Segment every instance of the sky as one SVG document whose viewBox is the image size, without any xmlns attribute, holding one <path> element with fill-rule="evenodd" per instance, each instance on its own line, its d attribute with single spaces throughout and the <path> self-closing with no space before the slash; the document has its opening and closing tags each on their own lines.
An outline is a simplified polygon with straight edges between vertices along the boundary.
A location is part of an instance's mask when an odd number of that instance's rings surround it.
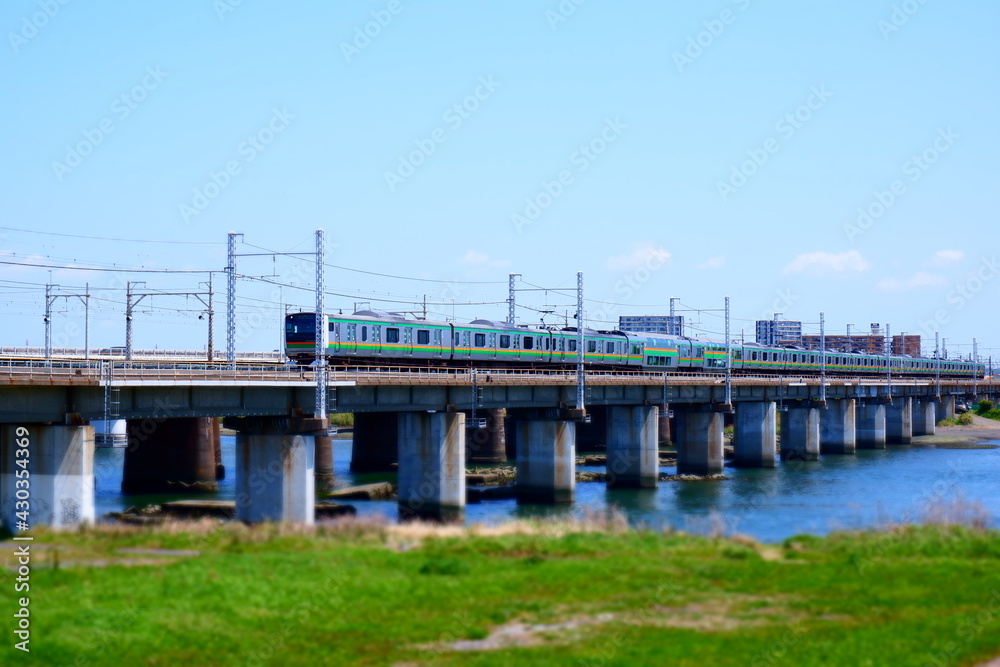
<svg viewBox="0 0 1000 667">
<path fill-rule="evenodd" d="M 948 340 L 948 354 L 1000 355 L 995 190 L 999 144 L 1000 5 L 985 0 L 845 0 L 837 2 L 543 0 L 527 2 L 175 0 L 173 3 L 80 3 L 72 0 L 9 0 L 0 8 L 2 112 L 6 130 L 0 138 L 0 346 L 43 345 L 46 283 L 55 295 L 91 294 L 91 343 L 94 346 L 124 345 L 126 283 L 144 280 L 135 289 L 134 346 L 201 350 L 207 342 L 205 307 L 194 295 L 206 291 L 209 273 L 227 267 L 226 241 L 229 231 L 243 234 L 237 245 L 237 349 L 268 350 L 278 348 L 284 311 L 313 310 L 315 229 L 326 230 L 327 310 L 349 312 L 359 307 L 422 312 L 424 299 L 431 319 L 505 319 L 508 274 L 518 273 L 518 321 L 560 324 L 574 313 L 577 271 L 584 272 L 587 324 L 610 329 L 622 314 L 666 314 L 671 296 L 690 333 L 721 338 L 725 297 L 730 296 L 733 335 L 751 338 L 755 320 L 780 312 L 817 334 L 822 311 L 828 334 L 889 324 L 892 332 L 924 335 L 925 351 L 932 352 L 935 330 Z M 83 303 L 74 296 L 53 297 L 53 342 L 57 345 L 83 345 Z M 225 275 L 214 273 L 215 347 L 225 347 Z"/>
</svg>

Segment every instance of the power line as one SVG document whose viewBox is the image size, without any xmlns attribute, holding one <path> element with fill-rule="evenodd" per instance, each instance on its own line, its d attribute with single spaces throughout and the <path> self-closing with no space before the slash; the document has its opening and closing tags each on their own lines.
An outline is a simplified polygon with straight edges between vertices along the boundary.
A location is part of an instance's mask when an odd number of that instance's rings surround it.
<svg viewBox="0 0 1000 667">
<path fill-rule="evenodd" d="M 486 285 L 494 285 L 505 284 L 505 281 L 473 281 L 451 280 L 421 278 L 383 273 L 359 269 L 338 265 L 324 263 L 325 267 L 368 275 L 387 278 L 441 284 Z M 270 249 L 244 242 L 244 245 L 271 253 L 271 254 L 285 256 L 296 256 L 303 253 L 293 253 L 274 251 Z M 303 257 L 304 260 L 315 263 L 315 259 Z"/>
<path fill-rule="evenodd" d="M 0 226 L 0 230 L 4 230 L 43 235 L 94 240 L 140 243 L 165 244 L 202 245 L 224 245 L 224 242 L 192 241 L 149 240 L 143 239 L 132 239 L 113 237 L 106 237 L 82 235 L 42 231 Z"/>
<path fill-rule="evenodd" d="M 177 274 L 204 274 L 212 272 L 208 270 L 188 270 L 154 269 L 134 268 L 130 269 L 120 268 L 86 267 L 70 265 L 60 265 L 38 264 L 22 262 L 13 262 L 0 260 L 0 264 L 31 267 L 38 268 L 46 268 L 60 270 L 77 270 L 111 272 L 134 273 L 154 273 Z"/>
</svg>

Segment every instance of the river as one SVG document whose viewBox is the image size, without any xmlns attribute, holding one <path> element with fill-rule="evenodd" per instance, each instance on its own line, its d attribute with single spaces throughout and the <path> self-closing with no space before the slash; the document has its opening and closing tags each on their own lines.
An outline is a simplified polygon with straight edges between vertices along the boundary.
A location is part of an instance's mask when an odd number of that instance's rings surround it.
<svg viewBox="0 0 1000 667">
<path fill-rule="evenodd" d="M 633 525 L 661 529 L 668 527 L 702 533 L 722 531 L 749 535 L 764 542 L 776 542 L 799 533 L 824 534 L 837 529 L 873 527 L 887 521 L 915 521 L 929 501 L 935 507 L 958 498 L 978 502 L 993 518 L 1000 517 L 1000 448 L 950 448 L 926 446 L 891 446 L 884 450 L 860 450 L 854 456 L 824 456 L 817 462 L 780 463 L 776 469 L 751 469 L 725 468 L 726 480 L 693 482 L 662 482 L 656 490 L 607 490 L 604 483 L 577 483 L 576 502 L 570 506 L 520 506 L 513 500 L 487 501 L 466 507 L 466 523 L 495 523 L 514 518 L 579 515 L 616 506 Z M 122 496 L 120 492 L 124 449 L 98 449 L 95 458 L 97 515 L 175 499 L 205 496 Z M 334 440 L 335 465 L 338 483 L 356 484 L 395 479 L 393 473 L 354 475 L 350 471 L 351 440 Z M 214 499 L 235 499 L 235 437 L 222 436 L 222 455 L 227 475 Z M 381 515 L 396 520 L 396 501 L 352 502 L 360 516 Z M 578 467 L 582 471 L 602 472 L 604 467 Z M 661 466 L 661 472 L 675 474 L 674 466 Z M 1000 446 L 1000 439 L 986 442 Z"/>
</svg>

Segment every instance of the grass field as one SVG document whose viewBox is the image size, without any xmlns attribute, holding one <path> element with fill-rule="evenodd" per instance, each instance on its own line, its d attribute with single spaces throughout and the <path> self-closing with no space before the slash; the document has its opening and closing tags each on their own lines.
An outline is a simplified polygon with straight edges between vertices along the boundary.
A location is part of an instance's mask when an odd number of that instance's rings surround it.
<svg viewBox="0 0 1000 667">
<path fill-rule="evenodd" d="M 349 522 L 314 530 L 213 524 L 174 524 L 155 529 L 104 527 L 69 533 L 35 534 L 30 586 L 31 614 L 31 656 L 4 645 L 1 664 L 92 665 L 262 664 L 401 665 L 621 664 L 626 665 L 971 665 L 1000 655 L 1000 533 L 956 526 L 893 527 L 886 532 L 793 538 L 780 545 L 761 545 L 748 538 L 725 539 L 626 530 L 618 520 L 584 524 L 516 524 L 490 529 L 373 525 Z M 14 609 L 13 577 L 8 568 L 1 599 L 6 609 Z M 9 569 L 12 542 L 1 547 Z"/>
</svg>

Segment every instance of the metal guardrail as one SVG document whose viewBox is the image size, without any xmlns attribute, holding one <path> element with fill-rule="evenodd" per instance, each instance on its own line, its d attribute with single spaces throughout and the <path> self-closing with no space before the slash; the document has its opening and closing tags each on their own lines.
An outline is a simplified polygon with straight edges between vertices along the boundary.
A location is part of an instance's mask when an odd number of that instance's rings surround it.
<svg viewBox="0 0 1000 667">
<path fill-rule="evenodd" d="M 207 350 L 171 350 L 149 349 L 133 349 L 133 359 L 181 359 L 194 361 L 207 359 Z M 45 357 L 45 347 L 0 347 L 0 358 L 23 358 L 37 359 Z M 283 363 L 287 358 L 282 351 L 236 352 L 237 361 L 249 360 L 272 361 Z M 89 359 L 114 359 L 125 360 L 125 349 L 118 346 L 99 348 L 89 348 Z M 52 362 L 64 359 L 85 359 L 88 351 L 84 348 L 58 348 L 52 348 Z M 226 350 L 215 349 L 213 355 L 216 362 L 225 358 Z"/>
<path fill-rule="evenodd" d="M 0 385 L 101 385 L 104 378 L 100 367 L 110 368 L 114 385 L 126 385 L 131 381 L 192 381 L 302 383 L 315 384 L 314 370 L 309 366 L 259 364 L 242 364 L 234 370 L 224 363 L 171 363 L 134 360 L 130 362 L 79 361 L 26 362 L 0 359 Z M 326 371 L 330 382 L 350 382 L 361 385 L 477 385 L 576 385 L 575 370 L 437 368 L 332 366 Z M 725 374 L 671 373 L 623 370 L 591 370 L 586 373 L 586 382 L 594 386 L 621 384 L 680 386 L 725 384 Z M 733 386 L 820 386 L 819 376 L 779 376 L 764 374 L 742 374 L 733 376 Z M 885 375 L 867 376 L 827 376 L 826 386 L 885 386 Z M 934 378 L 911 378 L 893 377 L 893 386 L 927 386 L 934 384 Z M 972 379 L 945 379 L 948 386 L 970 387 L 974 384 Z M 987 380 L 978 382 L 980 389 L 994 392 L 994 385 Z"/>
</svg>

